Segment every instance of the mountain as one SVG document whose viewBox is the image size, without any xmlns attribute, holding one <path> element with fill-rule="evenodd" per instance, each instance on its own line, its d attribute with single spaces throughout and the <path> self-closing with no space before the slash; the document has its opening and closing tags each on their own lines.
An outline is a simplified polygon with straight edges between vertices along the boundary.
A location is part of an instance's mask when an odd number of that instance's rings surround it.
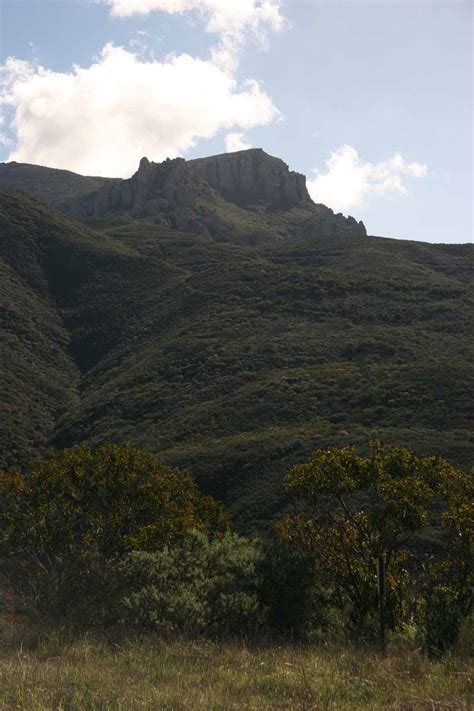
<svg viewBox="0 0 474 711">
<path fill-rule="evenodd" d="M 112 218 L 119 221 L 146 220 L 163 226 L 201 235 L 219 241 L 248 244 L 320 234 L 348 233 L 355 236 L 367 234 L 363 223 L 334 212 L 323 205 L 316 205 L 308 195 L 305 176 L 290 171 L 284 162 L 267 154 L 261 148 L 189 161 L 179 158 L 158 163 L 142 158 L 136 173 L 128 180 L 89 178 L 51 169 L 12 163 L 0 165 L 0 185 L 24 190 L 73 217 L 80 219 Z"/>
<path fill-rule="evenodd" d="M 166 461 L 188 467 L 206 492 L 219 496 L 228 506 L 238 528 L 247 531 L 265 528 L 286 502 L 282 476 L 292 463 L 304 460 L 313 447 L 353 444 L 363 450 L 371 436 L 406 445 L 418 452 L 436 452 L 467 470 L 474 464 L 474 437 L 472 433 L 472 287 L 473 249 L 471 245 L 436 245 L 373 237 L 354 231 L 343 217 L 338 229 L 321 230 L 317 219 L 327 211 L 309 201 L 297 176 L 288 178 L 295 204 L 284 203 L 281 179 L 244 180 L 247 169 L 220 167 L 233 158 L 219 157 L 201 161 L 143 164 L 145 207 L 168 169 L 173 175 L 169 214 L 180 215 L 179 195 L 195 209 L 200 194 L 206 210 L 224 213 L 214 235 L 179 230 L 162 222 L 163 208 L 145 217 L 133 208 L 106 211 L 100 216 L 74 219 L 15 189 L 0 188 L 0 392 L 0 464 L 22 463 L 47 447 L 128 439 L 160 453 Z M 38 169 L 43 182 L 32 189 L 51 195 L 49 169 Z M 128 181 L 106 181 L 88 194 L 97 196 L 106 186 L 125 186 Z M 60 195 L 65 211 L 85 195 Z M 127 186 L 141 195 L 136 173 Z M 183 183 L 173 173 L 182 171 Z"/>
</svg>

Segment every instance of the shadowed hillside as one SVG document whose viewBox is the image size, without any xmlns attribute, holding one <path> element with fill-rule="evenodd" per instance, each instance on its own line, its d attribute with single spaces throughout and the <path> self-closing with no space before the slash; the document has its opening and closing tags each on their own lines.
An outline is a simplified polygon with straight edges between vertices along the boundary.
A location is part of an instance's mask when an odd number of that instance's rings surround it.
<svg viewBox="0 0 474 711">
<path fill-rule="evenodd" d="M 189 467 L 205 491 L 223 498 L 241 530 L 265 527 L 273 514 L 285 504 L 281 477 L 291 463 L 303 460 L 314 446 L 353 444 L 363 447 L 371 436 L 402 444 L 420 453 L 437 452 L 467 470 L 474 463 L 471 392 L 473 386 L 470 273 L 473 247 L 424 244 L 320 230 L 302 204 L 274 214 L 235 207 L 235 215 L 253 220 L 270 235 L 263 243 L 239 245 L 182 232 L 146 219 L 119 223 L 120 215 L 89 218 L 87 227 L 18 192 L 2 189 L 0 193 L 0 257 L 2 306 L 1 365 L 2 379 L 1 462 L 23 461 L 48 445 L 63 446 L 84 441 L 90 444 L 127 439 L 161 453 L 166 460 Z M 230 202 L 213 202 L 213 209 L 225 209 L 228 222 Z"/>
<path fill-rule="evenodd" d="M 59 206 L 65 201 L 97 190 L 109 180 L 101 177 L 85 177 L 69 171 L 50 168 L 29 164 L 18 163 L 14 162 L 0 164 L 0 185 L 18 189 L 27 192 L 48 204 L 54 207 Z"/>
</svg>

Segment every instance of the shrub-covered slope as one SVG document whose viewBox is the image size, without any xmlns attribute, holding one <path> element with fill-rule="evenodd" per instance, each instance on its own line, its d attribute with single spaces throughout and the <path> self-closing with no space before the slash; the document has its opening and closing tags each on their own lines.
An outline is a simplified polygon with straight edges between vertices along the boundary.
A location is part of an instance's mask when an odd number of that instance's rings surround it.
<svg viewBox="0 0 474 711">
<path fill-rule="evenodd" d="M 22 193 L 0 189 L 0 375 L 1 381 L 0 464 L 23 460 L 48 444 L 57 423 L 64 414 L 73 412 L 80 405 L 81 373 L 99 360 L 122 336 L 122 325 L 133 317 L 135 307 L 134 294 L 139 291 L 138 301 L 142 302 L 142 294 L 155 285 L 147 281 L 143 258 L 118 244 L 110 244 L 105 237 L 71 221 Z M 126 298 L 117 298 L 117 294 L 124 294 L 121 279 L 130 284 Z"/>
<path fill-rule="evenodd" d="M 100 189 L 109 179 L 100 177 L 87 177 L 65 170 L 56 169 L 30 164 L 18 163 L 14 161 L 9 163 L 0 163 L 0 186 L 22 190 L 52 206 L 59 206 L 64 202 Z"/>
<path fill-rule="evenodd" d="M 2 336 L 1 369 L 8 389 L 2 388 L 2 461 L 25 457 L 47 441 L 60 447 L 84 440 L 90 444 L 127 439 L 161 453 L 168 461 L 188 466 L 206 491 L 224 498 L 241 529 L 264 526 L 285 501 L 280 478 L 290 464 L 303 459 L 311 448 L 330 444 L 364 444 L 371 435 L 403 444 L 419 452 L 437 452 L 466 469 L 474 462 L 470 392 L 473 386 L 470 275 L 472 247 L 435 245 L 361 236 L 309 234 L 252 247 L 225 244 L 141 221 L 121 225 L 95 221 L 95 231 L 52 211 L 26 196 L 6 190 L 0 193 L 0 239 L 2 310 L 6 315 Z"/>
</svg>

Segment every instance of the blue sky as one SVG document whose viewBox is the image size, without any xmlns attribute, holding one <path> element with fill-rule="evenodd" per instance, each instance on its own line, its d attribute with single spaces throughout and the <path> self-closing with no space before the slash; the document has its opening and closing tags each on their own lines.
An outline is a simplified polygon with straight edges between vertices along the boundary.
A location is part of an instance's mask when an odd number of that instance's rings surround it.
<svg viewBox="0 0 474 711">
<path fill-rule="evenodd" d="M 156 161 L 177 155 L 191 158 L 256 145 L 284 159 L 291 168 L 307 174 L 313 199 L 364 221 L 370 234 L 437 242 L 466 242 L 472 240 L 472 2 L 457 1 L 326 0 L 87 0 L 0 0 L 3 117 L 0 159 L 38 163 L 85 173 L 127 176 L 134 171 L 142 154 Z"/>
</svg>

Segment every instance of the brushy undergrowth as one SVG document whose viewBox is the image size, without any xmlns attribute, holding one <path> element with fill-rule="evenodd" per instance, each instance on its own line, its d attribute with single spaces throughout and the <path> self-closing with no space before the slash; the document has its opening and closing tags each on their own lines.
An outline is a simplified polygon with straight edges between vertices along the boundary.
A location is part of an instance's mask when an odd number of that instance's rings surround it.
<svg viewBox="0 0 474 711">
<path fill-rule="evenodd" d="M 59 633 L 27 630 L 19 621 L 0 627 L 0 709 L 49 710 L 81 710 L 200 709 L 226 710 L 235 709 L 335 709 L 339 711 L 363 709 L 424 710 L 466 710 L 474 708 L 474 663 L 467 654 L 454 654 L 442 662 L 430 662 L 416 649 L 397 651 L 394 647 L 384 659 L 372 650 L 345 646 L 301 647 L 271 642 L 254 645 L 242 642 L 214 643 L 207 641 L 165 640 L 153 637 L 118 642 L 88 637 L 72 640 Z"/>
</svg>

